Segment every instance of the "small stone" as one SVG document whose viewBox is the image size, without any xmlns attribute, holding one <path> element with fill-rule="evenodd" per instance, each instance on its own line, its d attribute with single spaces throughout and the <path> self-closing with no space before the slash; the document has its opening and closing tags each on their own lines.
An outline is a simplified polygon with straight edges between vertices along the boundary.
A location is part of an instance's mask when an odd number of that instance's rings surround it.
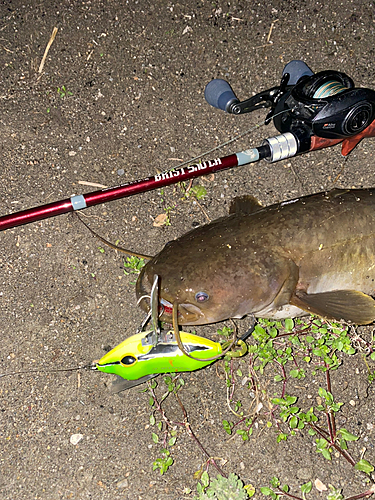
<svg viewBox="0 0 375 500">
<path fill-rule="evenodd" d="M 69 151 L 68 155 L 69 153 L 69 156 L 75 156 L 77 153 L 74 151 Z"/>
<path fill-rule="evenodd" d="M 121 489 L 128 488 L 128 481 L 126 478 L 118 482 L 116 486 L 117 486 L 117 489 Z"/>
<path fill-rule="evenodd" d="M 82 434 L 73 434 L 70 438 L 70 442 L 72 445 L 76 445 L 82 440 L 83 436 Z"/>
<path fill-rule="evenodd" d="M 309 479 L 311 474 L 311 470 L 307 468 L 301 468 L 297 470 L 297 475 L 298 479 L 304 480 L 308 480 Z"/>
<path fill-rule="evenodd" d="M 117 173 L 119 176 L 123 176 L 124 174 L 124 169 L 119 169 L 118 168 Z"/>
<path fill-rule="evenodd" d="M 260 402 L 259 402 L 255 410 L 255 413 L 259 413 L 262 408 L 263 408 L 263 404 Z"/>
</svg>

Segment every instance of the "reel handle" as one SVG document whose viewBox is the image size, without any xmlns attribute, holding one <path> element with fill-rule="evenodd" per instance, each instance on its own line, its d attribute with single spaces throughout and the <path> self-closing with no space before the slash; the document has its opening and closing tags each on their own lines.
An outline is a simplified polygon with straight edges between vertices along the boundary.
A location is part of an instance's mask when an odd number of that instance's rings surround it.
<svg viewBox="0 0 375 500">
<path fill-rule="evenodd" d="M 286 64 L 283 70 L 282 75 L 289 73 L 289 78 L 288 85 L 294 85 L 304 76 L 311 76 L 315 73 L 311 70 L 306 63 L 301 60 L 293 60 Z"/>
<path fill-rule="evenodd" d="M 212 106 L 231 114 L 241 114 L 250 112 L 262 108 L 274 108 L 281 95 L 285 93 L 286 89 L 296 84 L 303 76 L 311 76 L 315 73 L 301 60 L 292 60 L 284 68 L 282 82 L 279 87 L 274 87 L 268 90 L 261 92 L 254 96 L 244 101 L 240 101 L 236 96 L 233 90 L 228 82 L 222 79 L 215 79 L 211 81 L 206 85 L 204 95 L 207 102 Z M 272 114 L 266 118 L 266 123 L 270 121 Z"/>
<path fill-rule="evenodd" d="M 205 88 L 204 95 L 207 102 L 212 106 L 221 110 L 225 111 L 229 113 L 233 113 L 233 107 L 240 102 L 234 93 L 228 82 L 222 79 L 214 79 L 207 84 Z"/>
</svg>

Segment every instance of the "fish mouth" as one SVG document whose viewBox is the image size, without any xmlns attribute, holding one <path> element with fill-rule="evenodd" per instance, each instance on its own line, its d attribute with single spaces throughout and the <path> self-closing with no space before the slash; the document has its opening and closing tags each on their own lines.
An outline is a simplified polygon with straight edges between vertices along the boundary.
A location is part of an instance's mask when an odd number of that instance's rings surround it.
<svg viewBox="0 0 375 500">
<path fill-rule="evenodd" d="M 188 303 L 178 304 L 178 319 L 179 324 L 189 325 L 204 324 L 203 318 L 204 316 L 199 307 Z M 150 283 L 147 275 L 142 271 L 136 283 L 136 293 L 138 301 L 138 305 L 148 314 L 150 307 L 151 283 Z M 172 324 L 173 308 L 173 299 L 168 300 L 166 297 L 159 297 L 159 320 Z"/>
<path fill-rule="evenodd" d="M 160 311 L 161 315 L 166 315 L 172 317 L 173 311 L 173 304 L 165 299 L 161 298 L 160 297 L 159 313 Z"/>
<path fill-rule="evenodd" d="M 178 323 L 182 325 L 194 325 L 198 324 L 203 315 L 199 308 L 191 304 L 178 304 Z M 172 324 L 173 316 L 173 303 L 164 298 L 159 298 L 159 320 Z"/>
<path fill-rule="evenodd" d="M 200 324 L 201 321 L 204 321 L 204 315 L 198 307 L 188 303 L 178 304 L 178 323 L 181 325 L 195 325 Z M 167 300 L 161 297 L 160 301 L 160 305 L 161 311 L 160 320 L 172 323 L 173 315 L 173 304 Z"/>
</svg>

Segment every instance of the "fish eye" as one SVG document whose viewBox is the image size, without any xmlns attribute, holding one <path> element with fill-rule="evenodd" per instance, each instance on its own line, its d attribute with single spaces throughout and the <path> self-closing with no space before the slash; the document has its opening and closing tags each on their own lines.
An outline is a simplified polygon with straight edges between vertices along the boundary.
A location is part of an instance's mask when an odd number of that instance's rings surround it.
<svg viewBox="0 0 375 500">
<path fill-rule="evenodd" d="M 195 296 L 195 300 L 198 302 L 203 302 L 209 299 L 209 295 L 207 293 L 203 292 L 197 292 Z"/>
<path fill-rule="evenodd" d="M 124 365 L 131 365 L 136 362 L 136 358 L 135 357 L 130 355 L 126 355 L 121 359 L 121 363 Z"/>
</svg>

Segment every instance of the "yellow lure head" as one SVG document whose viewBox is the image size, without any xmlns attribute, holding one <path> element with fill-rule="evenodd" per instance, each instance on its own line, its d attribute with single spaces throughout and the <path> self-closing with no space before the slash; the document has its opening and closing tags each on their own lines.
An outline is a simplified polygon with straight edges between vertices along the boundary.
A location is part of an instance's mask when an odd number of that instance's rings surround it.
<svg viewBox="0 0 375 500">
<path fill-rule="evenodd" d="M 208 365 L 214 360 L 200 361 L 195 361 L 189 357 L 185 356 L 179 348 L 172 330 L 163 334 L 156 345 L 152 342 L 152 331 L 134 334 L 102 357 L 96 364 L 96 368 L 102 372 L 115 374 L 128 381 L 134 381 L 134 383 L 129 383 L 127 387 L 133 386 L 161 373 L 167 373 L 193 371 Z M 190 333 L 180 332 L 182 342 L 187 352 L 192 356 L 203 359 L 222 355 L 222 348 L 220 344 L 199 336 Z"/>
</svg>

